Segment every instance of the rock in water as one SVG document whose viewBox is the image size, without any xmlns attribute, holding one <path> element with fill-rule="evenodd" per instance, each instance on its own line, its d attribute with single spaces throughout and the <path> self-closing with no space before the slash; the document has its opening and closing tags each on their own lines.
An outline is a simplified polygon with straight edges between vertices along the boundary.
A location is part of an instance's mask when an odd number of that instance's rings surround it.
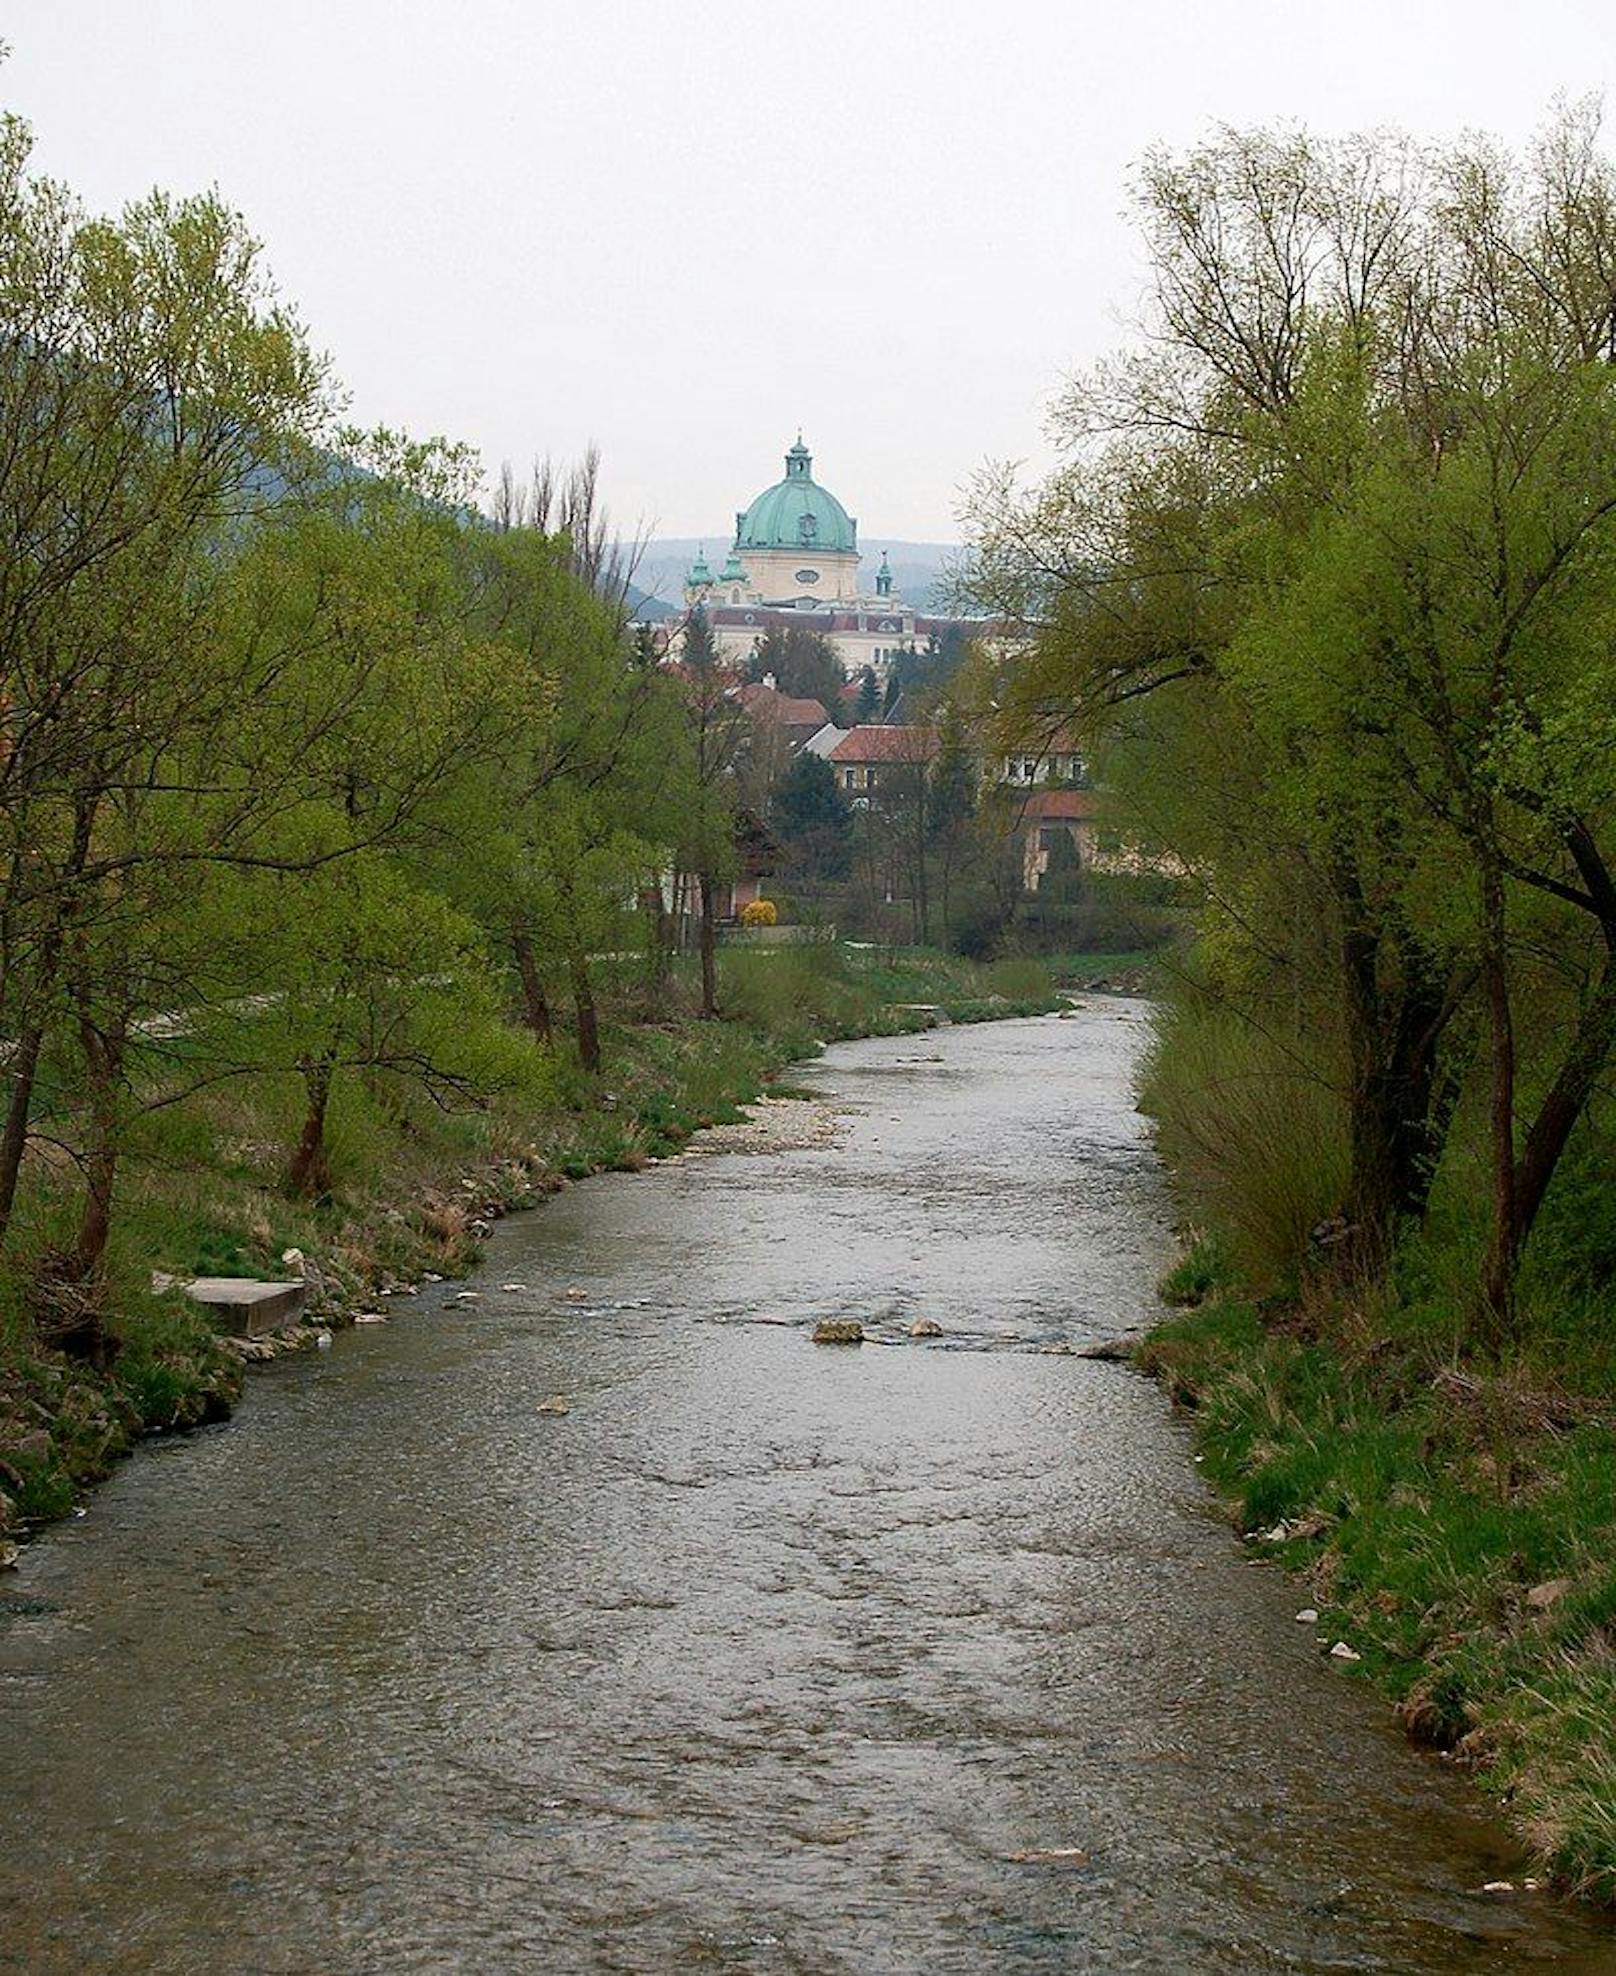
<svg viewBox="0 0 1616 1976">
<path fill-rule="evenodd" d="M 819 1344 L 861 1344 L 864 1340 L 864 1330 L 861 1321 L 842 1319 L 826 1319 L 817 1324 L 812 1334 L 812 1342 Z"/>
<path fill-rule="evenodd" d="M 1074 1348 L 1074 1355 L 1089 1360 L 1129 1364 L 1142 1341 L 1142 1333 L 1127 1331 Z"/>
<path fill-rule="evenodd" d="M 908 1336 L 915 1339 L 939 1337 L 943 1335 L 943 1327 L 934 1319 L 922 1317 L 911 1323 L 908 1328 Z"/>
<path fill-rule="evenodd" d="M 538 1404 L 536 1411 L 543 1415 L 564 1416 L 570 1414 L 570 1402 L 565 1395 L 554 1395 Z"/>
</svg>

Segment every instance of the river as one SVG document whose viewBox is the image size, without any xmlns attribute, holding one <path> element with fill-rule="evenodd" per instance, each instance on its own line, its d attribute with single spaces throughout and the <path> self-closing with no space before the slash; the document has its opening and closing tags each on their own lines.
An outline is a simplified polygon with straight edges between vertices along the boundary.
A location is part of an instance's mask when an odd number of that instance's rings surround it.
<svg viewBox="0 0 1616 1976">
<path fill-rule="evenodd" d="M 1054 1018 L 838 1046 L 803 1077 L 845 1111 L 838 1145 L 766 1156 L 692 1157 L 580 1187 L 500 1227 L 471 1302 L 449 1284 L 393 1306 L 393 1320 L 257 1375 L 233 1425 L 150 1446 L 0 1585 L 0 1968 L 46 1972 L 801 1972 L 806 1976 L 1167 1972 L 1616 1970 L 1608 1926 L 1549 1900 L 1480 1892 L 1521 1864 L 1460 1776 L 1404 1744 L 1375 1700 L 1321 1655 L 1294 1584 L 1250 1562 L 1211 1503 L 1161 1394 L 1126 1368 L 1049 1351 L 1141 1322 L 1168 1245 L 1168 1206 L 1128 1089 L 1145 1013 L 1121 1000 Z M 808 1330 L 824 1316 L 860 1316 L 879 1343 L 815 1348 Z"/>
</svg>

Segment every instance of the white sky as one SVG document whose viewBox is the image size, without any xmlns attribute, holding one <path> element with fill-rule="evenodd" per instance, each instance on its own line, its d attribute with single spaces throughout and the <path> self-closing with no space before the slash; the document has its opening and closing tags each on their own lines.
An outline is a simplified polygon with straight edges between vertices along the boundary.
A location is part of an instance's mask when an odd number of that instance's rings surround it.
<svg viewBox="0 0 1616 1976">
<path fill-rule="evenodd" d="M 723 542 L 802 424 L 820 476 L 861 520 L 861 541 L 953 538 L 958 488 L 985 458 L 1041 460 L 1043 408 L 1062 376 L 1120 339 L 1140 278 L 1123 210 L 1127 168 L 1151 142 L 1187 143 L 1213 123 L 1297 118 L 1330 133 L 1390 121 L 1436 136 L 1479 127 L 1519 141 L 1559 91 L 1609 93 L 1616 73 L 1616 10 L 1595 0 L 1065 0 L 748 0 L 0 0 L 1 100 L 35 123 L 39 162 L 105 209 L 149 189 L 218 186 L 264 238 L 277 277 L 348 386 L 354 418 L 470 440 L 490 465 L 602 446 L 607 492 L 619 521 Z"/>
</svg>

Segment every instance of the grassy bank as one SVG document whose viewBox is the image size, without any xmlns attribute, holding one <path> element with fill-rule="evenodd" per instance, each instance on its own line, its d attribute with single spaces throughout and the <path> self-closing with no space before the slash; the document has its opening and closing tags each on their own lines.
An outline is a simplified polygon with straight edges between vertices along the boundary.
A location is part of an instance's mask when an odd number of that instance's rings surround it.
<svg viewBox="0 0 1616 1976">
<path fill-rule="evenodd" d="M 635 1169 L 679 1149 L 698 1128 L 735 1121 L 786 1067 L 834 1039 L 923 1029 L 933 1008 L 957 1022 L 1043 1012 L 1059 1002 L 1050 964 L 1015 960 L 982 967 L 922 950 L 809 947 L 724 952 L 721 1021 L 696 1019 L 692 982 L 681 972 L 650 1001 L 639 969 L 625 964 L 603 998 L 604 1073 L 594 1078 L 578 1070 L 568 1035 L 543 1051 L 520 1039 L 504 1089 L 480 1108 L 449 1111 L 350 1079 L 329 1119 L 334 1185 L 321 1201 L 291 1199 L 282 1184 L 300 1096 L 293 1080 L 267 1078 L 226 1085 L 181 1120 L 167 1111 L 146 1121 L 127 1169 L 111 1282 L 114 1352 L 98 1365 L 44 1347 L 29 1312 L 31 1272 L 61 1233 L 69 1193 L 44 1144 L 27 1171 L 20 1233 L 0 1282 L 0 1547 L 65 1511 L 144 1434 L 182 1429 L 228 1414 L 240 1392 L 243 1362 L 176 1289 L 153 1293 L 153 1276 L 285 1276 L 287 1249 L 302 1251 L 316 1285 L 312 1314 L 330 1325 L 349 1321 L 383 1289 L 473 1266 L 489 1221 L 597 1171 Z"/>
<path fill-rule="evenodd" d="M 1196 1306 L 1155 1331 L 1142 1359 L 1193 1417 L 1207 1470 L 1256 1546 L 1304 1579 L 1323 1653 L 1340 1641 L 1362 1657 L 1350 1670 L 1389 1697 L 1411 1734 L 1461 1759 L 1500 1800 L 1543 1869 L 1565 1888 L 1608 1902 L 1616 1900 L 1616 1430 L 1610 1350 L 1592 1334 L 1541 1326 L 1504 1360 L 1483 1366 L 1456 1358 L 1451 1300 L 1405 1267 L 1402 1281 L 1359 1298 L 1319 1293 L 1261 1303 L 1241 1295 L 1216 1251 L 1203 1243 L 1167 1281 L 1168 1295 Z"/>
</svg>

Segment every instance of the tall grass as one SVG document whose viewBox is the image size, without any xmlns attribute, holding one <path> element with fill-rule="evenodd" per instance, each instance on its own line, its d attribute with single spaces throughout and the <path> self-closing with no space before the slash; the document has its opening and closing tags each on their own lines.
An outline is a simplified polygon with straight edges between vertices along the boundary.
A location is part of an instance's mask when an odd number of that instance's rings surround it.
<svg viewBox="0 0 1616 1976">
<path fill-rule="evenodd" d="M 1188 999 L 1164 1005 L 1157 1015 L 1155 1038 L 1140 1081 L 1141 1104 L 1157 1123 L 1158 1143 L 1192 1221 L 1223 1231 L 1239 1270 L 1254 1284 L 1268 1289 L 1293 1281 L 1306 1254 L 1311 1232 L 1340 1207 L 1348 1172 L 1347 1116 L 1343 1098 L 1316 1041 L 1296 1045 L 1221 1009 Z"/>
</svg>

